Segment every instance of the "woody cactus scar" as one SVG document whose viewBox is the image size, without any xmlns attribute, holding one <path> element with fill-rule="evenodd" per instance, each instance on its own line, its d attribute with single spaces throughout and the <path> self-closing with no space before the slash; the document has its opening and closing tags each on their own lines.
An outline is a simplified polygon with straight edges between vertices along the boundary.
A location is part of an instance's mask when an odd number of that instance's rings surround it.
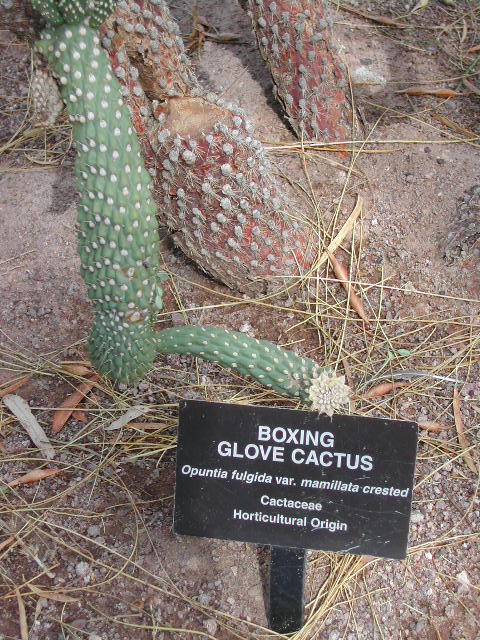
<svg viewBox="0 0 480 640">
<path fill-rule="evenodd" d="M 103 24 L 101 39 L 132 115 L 132 121 L 139 137 L 146 164 L 155 182 L 154 192 L 161 220 L 165 221 L 177 246 L 204 270 L 234 289 L 255 293 L 280 286 L 298 276 L 311 265 L 316 255 L 308 226 L 289 204 L 272 173 L 269 161 L 260 142 L 255 139 L 253 126 L 242 109 L 226 102 L 211 92 L 204 91 L 194 74 L 175 23 L 164 0 L 120 0 L 115 11 Z"/>
</svg>

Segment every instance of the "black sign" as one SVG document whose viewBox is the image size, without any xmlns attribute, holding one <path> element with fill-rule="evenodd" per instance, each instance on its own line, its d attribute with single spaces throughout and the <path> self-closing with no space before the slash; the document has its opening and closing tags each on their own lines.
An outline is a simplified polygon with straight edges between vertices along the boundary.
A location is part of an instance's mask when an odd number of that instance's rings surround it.
<svg viewBox="0 0 480 640">
<path fill-rule="evenodd" d="M 418 431 L 416 423 L 411 422 L 340 415 L 330 418 L 305 411 L 193 401 L 182 401 L 180 407 L 176 478 L 174 526 L 175 533 L 298 548 L 307 548 L 402 559 L 406 554 Z"/>
</svg>

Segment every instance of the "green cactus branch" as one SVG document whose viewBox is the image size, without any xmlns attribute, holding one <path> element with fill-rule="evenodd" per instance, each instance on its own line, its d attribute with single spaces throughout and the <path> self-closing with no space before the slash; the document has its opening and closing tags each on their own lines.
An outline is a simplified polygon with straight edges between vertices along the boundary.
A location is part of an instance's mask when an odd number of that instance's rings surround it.
<svg viewBox="0 0 480 640">
<path fill-rule="evenodd" d="M 81 261 L 81 272 L 94 308 L 94 322 L 89 341 L 89 350 L 92 363 L 99 372 L 118 382 L 134 382 L 141 378 L 152 365 L 155 355 L 155 346 L 153 341 L 154 301 L 158 295 L 157 286 L 158 258 L 159 253 L 156 208 L 152 200 L 150 178 L 141 158 L 138 140 L 131 127 L 130 118 L 108 60 L 101 49 L 98 35 L 90 25 L 101 23 L 116 3 L 102 0 L 93 4 L 84 0 L 63 0 L 57 3 L 37 0 L 34 5 L 52 24 L 52 28 L 45 30 L 36 48 L 47 60 L 61 87 L 61 94 L 73 127 L 73 136 L 77 153 L 76 171 L 79 196 L 78 213 L 78 251 Z"/>
<path fill-rule="evenodd" d="M 248 376 L 282 395 L 299 399 L 316 411 L 330 415 L 348 401 L 349 389 L 345 384 L 345 378 L 336 376 L 333 370 L 329 368 L 323 369 L 311 359 L 300 357 L 290 351 L 284 350 L 268 341 L 252 338 L 242 333 L 230 331 L 214 327 L 185 326 L 185 327 L 166 329 L 155 334 L 157 350 L 162 353 L 198 356 L 203 359 L 217 363 L 244 376 Z"/>
</svg>

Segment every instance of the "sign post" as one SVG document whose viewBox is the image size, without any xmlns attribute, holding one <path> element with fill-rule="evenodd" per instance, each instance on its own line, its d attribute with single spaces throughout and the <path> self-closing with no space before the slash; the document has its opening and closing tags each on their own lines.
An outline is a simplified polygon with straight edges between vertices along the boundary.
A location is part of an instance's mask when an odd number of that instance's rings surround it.
<svg viewBox="0 0 480 640">
<path fill-rule="evenodd" d="M 288 633 L 296 631 L 303 626 L 304 610 L 303 600 L 305 565 L 305 550 L 276 547 L 272 547 L 270 561 L 269 613 L 269 623 L 272 630 L 278 633 Z"/>
<path fill-rule="evenodd" d="M 174 516 L 174 531 L 179 534 L 252 542 L 271 546 L 269 619 L 271 628 L 284 633 L 301 628 L 303 620 L 303 589 L 305 549 L 310 549 L 402 559 L 406 556 L 418 433 L 417 425 L 412 422 L 340 415 L 330 418 L 305 411 L 182 400 L 180 405 Z"/>
</svg>

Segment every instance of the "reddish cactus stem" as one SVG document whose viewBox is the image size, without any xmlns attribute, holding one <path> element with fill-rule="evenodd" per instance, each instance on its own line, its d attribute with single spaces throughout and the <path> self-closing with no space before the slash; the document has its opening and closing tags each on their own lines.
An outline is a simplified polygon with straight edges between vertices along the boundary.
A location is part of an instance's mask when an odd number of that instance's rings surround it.
<svg viewBox="0 0 480 640">
<path fill-rule="evenodd" d="M 244 0 L 243 4 L 248 10 L 260 50 L 273 79 L 276 96 L 282 104 L 292 127 L 299 137 L 303 135 L 306 139 L 326 141 L 344 141 L 352 137 L 352 107 L 349 99 L 348 80 L 345 66 L 339 56 L 338 48 L 332 41 L 332 24 L 328 14 L 327 2 L 323 0 Z"/>
<path fill-rule="evenodd" d="M 106 49 L 132 115 L 132 120 L 142 145 L 146 164 L 156 181 L 154 193 L 160 212 L 174 236 L 175 243 L 203 269 L 233 288 L 256 292 L 282 284 L 285 278 L 299 275 L 311 265 L 315 256 L 310 247 L 308 229 L 290 215 L 287 204 L 271 172 L 261 144 L 252 137 L 252 126 L 242 111 L 203 91 L 192 72 L 176 27 L 163 0 L 122 1 L 102 29 L 102 44 Z"/>
</svg>

